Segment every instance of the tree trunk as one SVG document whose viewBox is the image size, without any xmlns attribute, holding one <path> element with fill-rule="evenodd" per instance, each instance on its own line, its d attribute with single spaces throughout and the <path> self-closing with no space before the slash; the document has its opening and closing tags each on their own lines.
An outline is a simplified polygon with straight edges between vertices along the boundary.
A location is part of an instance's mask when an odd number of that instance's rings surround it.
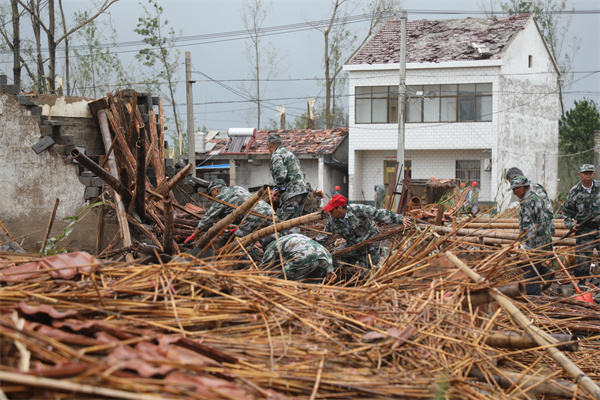
<svg viewBox="0 0 600 400">
<path fill-rule="evenodd" d="M 64 83 L 66 90 L 66 95 L 69 96 L 71 95 L 70 84 L 69 55 L 69 38 L 65 35 L 67 35 L 66 20 L 62 3 L 62 0 L 59 0 L 59 5 L 61 16 L 63 28 L 63 33 L 65 37 L 65 76 Z"/>
<path fill-rule="evenodd" d="M 13 35 L 13 56 L 14 60 L 13 69 L 13 74 L 14 84 L 20 89 L 21 83 L 21 78 L 20 37 L 20 20 L 17 0 L 11 0 L 12 15 Z"/>
<path fill-rule="evenodd" d="M 55 17 L 54 0 L 48 0 L 49 27 L 48 34 L 49 62 L 48 72 L 48 92 L 51 94 L 55 94 L 56 70 L 56 54 L 55 31 Z"/>
<path fill-rule="evenodd" d="M 256 62 L 255 66 L 256 74 L 256 91 L 257 113 L 257 129 L 260 130 L 261 110 L 260 82 L 260 64 L 258 40 L 258 34 L 255 30 L 255 54 Z"/>
<path fill-rule="evenodd" d="M 37 70 L 37 74 L 36 81 L 37 91 L 41 93 L 46 93 L 46 89 L 44 68 L 41 47 L 41 28 L 38 22 L 36 21 L 34 16 L 31 16 L 32 26 L 33 33 L 35 38 L 37 55 L 36 54 Z M 39 1 L 37 4 L 34 0 L 30 0 L 30 8 L 36 12 L 39 16 Z"/>
</svg>

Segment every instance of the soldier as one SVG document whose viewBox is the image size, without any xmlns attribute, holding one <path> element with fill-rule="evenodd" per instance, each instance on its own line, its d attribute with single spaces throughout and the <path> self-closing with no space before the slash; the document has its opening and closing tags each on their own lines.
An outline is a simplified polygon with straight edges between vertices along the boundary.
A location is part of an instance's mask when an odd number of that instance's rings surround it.
<svg viewBox="0 0 600 400">
<path fill-rule="evenodd" d="M 525 264 L 523 268 L 525 273 L 525 277 L 529 283 L 525 286 L 527 295 L 542 295 L 542 288 L 540 284 L 540 276 L 545 274 L 550 271 L 543 264 L 549 256 L 547 253 L 552 251 L 552 234 L 554 225 L 554 221 L 547 212 L 541 199 L 530 187 L 531 183 L 525 176 L 519 176 L 512 178 L 510 190 L 520 199 L 519 226 L 520 232 L 525 234 L 522 239 L 522 246 L 528 252 L 521 257 Z M 535 255 L 531 261 L 529 253 Z"/>
<path fill-rule="evenodd" d="M 251 194 L 244 188 L 237 186 L 228 187 L 223 179 L 215 179 L 209 185 L 207 191 L 211 196 L 219 200 L 239 206 L 251 197 Z M 242 237 L 252 233 L 257 229 L 268 225 L 273 213 L 271 206 L 261 199 L 253 208 L 253 212 L 267 216 L 268 220 L 248 213 L 240 226 L 235 231 L 235 236 Z M 186 239 L 185 243 L 196 239 L 201 232 L 207 230 L 220 219 L 230 214 L 234 210 L 230 206 L 214 201 L 211 206 L 197 226 L 191 236 Z M 275 238 L 271 236 L 260 240 L 261 245 L 265 245 Z"/>
<path fill-rule="evenodd" d="M 534 191 L 539 197 L 548 213 L 553 217 L 554 213 L 552 204 L 546 191 L 544 187 L 540 183 L 530 181 L 530 189 Z M 512 167 L 506 172 L 505 177 L 509 183 L 517 176 L 524 176 L 524 173 L 520 169 L 516 167 Z M 555 233 L 554 231 L 551 233 Z"/>
<path fill-rule="evenodd" d="M 280 205 L 277 211 L 277 216 L 280 221 L 283 221 L 298 217 L 302 214 L 305 204 L 308 192 L 301 167 L 298 158 L 291 152 L 280 144 L 282 143 L 280 134 L 269 134 L 267 141 L 268 150 L 271 154 L 271 159 L 270 170 L 276 186 L 274 197 L 280 201 Z M 299 228 L 290 229 L 294 232 L 299 232 Z"/>
<path fill-rule="evenodd" d="M 600 219 L 600 182 L 594 179 L 594 165 L 588 164 L 584 164 L 580 166 L 578 174 L 581 181 L 571 188 L 565 200 L 563 213 L 565 225 L 569 228 L 573 228 L 577 235 L 576 240 L 576 245 L 579 250 L 577 253 L 577 265 L 573 272 L 576 277 L 584 277 L 590 275 L 590 262 L 592 258 L 594 247 L 600 252 L 600 234 L 598 230 Z M 588 282 L 585 278 L 580 280 L 579 286 L 587 286 Z"/>
<path fill-rule="evenodd" d="M 380 233 L 375 223 L 378 222 L 387 224 L 394 223 L 402 223 L 406 227 L 410 226 L 411 220 L 395 213 L 384 209 L 376 209 L 374 206 L 354 204 L 347 204 L 347 199 L 341 195 L 336 195 L 331 198 L 328 204 L 323 207 L 323 211 L 329 213 L 329 218 L 324 230 L 325 232 L 336 233 L 346 240 L 346 246 L 351 246 L 360 243 Z M 341 257 L 342 261 L 352 264 L 358 262 L 362 268 L 368 268 L 370 264 L 369 261 L 369 255 L 373 266 L 379 263 L 381 255 L 380 243 L 374 243 L 361 249 L 352 252 Z M 315 240 L 320 243 L 326 243 L 330 236 L 322 232 Z"/>
<path fill-rule="evenodd" d="M 314 278 L 323 278 L 323 282 L 332 279 L 336 277 L 332 264 L 332 257 L 327 249 L 313 240 L 301 234 L 292 234 L 278 238 L 280 240 L 274 240 L 266 247 L 260 268 L 274 268 L 282 263 L 284 269 L 278 277 L 290 280 L 298 280 Z"/>
<path fill-rule="evenodd" d="M 378 209 L 386 208 L 384 202 L 387 190 L 388 184 L 386 183 L 383 185 L 379 184 L 374 186 L 375 193 L 374 200 L 374 206 Z"/>
</svg>

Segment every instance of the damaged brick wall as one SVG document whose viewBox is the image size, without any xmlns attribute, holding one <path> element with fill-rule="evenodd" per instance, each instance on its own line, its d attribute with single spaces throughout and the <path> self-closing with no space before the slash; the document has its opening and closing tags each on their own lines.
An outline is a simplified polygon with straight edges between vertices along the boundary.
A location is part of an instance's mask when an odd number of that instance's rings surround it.
<svg viewBox="0 0 600 400">
<path fill-rule="evenodd" d="M 63 118 L 67 123 L 42 112 L 44 106 L 40 106 L 36 99 L 29 96 L 8 94 L 5 90 L 0 96 L 0 184 L 0 218 L 14 237 L 28 235 L 21 244 L 26 251 L 38 251 L 56 198 L 60 199 L 53 228 L 50 237 L 58 235 L 67 224 L 61 218 L 77 215 L 87 207 L 86 187 L 81 180 L 82 168 L 75 165 L 66 155 L 73 146 L 79 146 L 76 136 L 88 131 L 67 118 Z M 97 219 L 92 212 L 83 223 L 76 224 L 74 232 L 63 245 L 76 249 L 93 250 L 96 241 Z M 87 148 L 88 141 L 82 140 L 81 146 Z M 90 179 L 93 184 L 102 184 Z M 109 227 L 107 235 L 113 230 Z"/>
</svg>

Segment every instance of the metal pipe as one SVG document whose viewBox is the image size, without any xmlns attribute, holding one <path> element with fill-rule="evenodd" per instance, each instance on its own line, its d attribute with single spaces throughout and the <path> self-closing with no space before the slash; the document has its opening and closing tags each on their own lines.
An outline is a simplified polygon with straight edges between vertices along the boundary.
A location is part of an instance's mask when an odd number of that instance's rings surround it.
<svg viewBox="0 0 600 400">
<path fill-rule="evenodd" d="M 132 198 L 131 192 L 116 178 L 84 154 L 77 149 L 73 148 L 70 153 L 71 157 L 102 180 L 122 197 L 125 202 L 130 202 Z"/>
</svg>

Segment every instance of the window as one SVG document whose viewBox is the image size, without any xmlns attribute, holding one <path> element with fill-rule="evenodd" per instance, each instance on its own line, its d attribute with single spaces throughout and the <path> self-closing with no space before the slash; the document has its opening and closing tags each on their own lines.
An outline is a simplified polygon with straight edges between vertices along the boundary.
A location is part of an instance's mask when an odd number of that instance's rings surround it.
<svg viewBox="0 0 600 400">
<path fill-rule="evenodd" d="M 485 84 L 462 84 L 440 85 L 419 85 L 407 86 L 406 115 L 407 122 L 417 123 L 422 122 L 441 122 L 492 121 L 492 83 Z"/>
<path fill-rule="evenodd" d="M 480 188 L 481 180 L 481 160 L 456 160 L 456 171 L 455 175 L 457 180 L 467 183 L 467 185 L 472 185 L 472 182 L 477 182 L 477 184 Z"/>
<path fill-rule="evenodd" d="M 398 119 L 398 86 L 377 86 L 373 87 L 355 87 L 355 106 L 356 114 L 355 119 L 357 124 L 362 123 L 397 123 Z"/>
</svg>

